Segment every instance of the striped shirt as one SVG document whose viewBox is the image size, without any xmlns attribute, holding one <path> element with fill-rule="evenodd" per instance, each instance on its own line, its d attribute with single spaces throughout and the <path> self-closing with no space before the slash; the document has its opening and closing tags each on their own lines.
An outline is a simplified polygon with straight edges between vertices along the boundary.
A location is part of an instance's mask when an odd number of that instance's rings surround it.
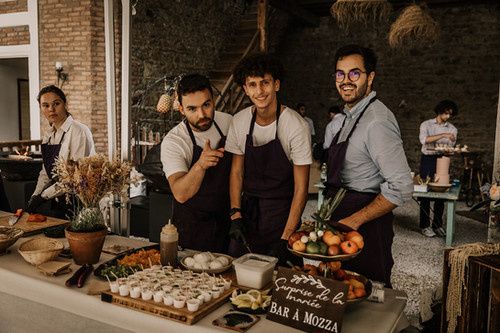
<svg viewBox="0 0 500 333">
<path fill-rule="evenodd" d="M 421 152 L 426 155 L 431 155 L 438 154 L 438 152 L 434 151 L 436 144 L 442 144 L 451 146 L 455 145 L 457 137 L 457 128 L 453 125 L 451 123 L 447 122 L 439 124 L 435 118 L 424 121 L 420 126 L 420 130 L 419 139 L 422 145 Z M 430 136 L 438 135 L 444 133 L 451 133 L 455 136 L 455 140 L 453 141 L 447 138 L 443 138 L 431 143 L 425 143 L 426 138 Z"/>
</svg>

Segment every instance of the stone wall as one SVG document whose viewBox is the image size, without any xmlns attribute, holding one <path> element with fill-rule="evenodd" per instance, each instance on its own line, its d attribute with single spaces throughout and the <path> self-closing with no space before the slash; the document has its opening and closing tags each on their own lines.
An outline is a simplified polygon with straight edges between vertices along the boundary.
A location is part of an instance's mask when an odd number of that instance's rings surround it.
<svg viewBox="0 0 500 333">
<path fill-rule="evenodd" d="M 200 1 L 195 0 L 173 1 L 148 0 L 138 2 L 136 9 L 137 14 L 132 17 L 131 55 L 131 81 L 132 103 L 136 104 L 138 99 L 147 87 L 164 75 L 173 76 L 183 73 L 191 73 L 198 72 L 206 74 L 218 59 L 219 54 L 224 45 L 234 40 L 234 30 L 244 9 L 244 0 L 230 0 L 218 1 L 214 0 Z M 161 117 L 154 110 L 164 85 L 160 84 L 148 94 L 145 108 L 132 107 L 131 121 L 133 125 L 138 119 L 155 119 Z"/>
<path fill-rule="evenodd" d="M 374 27 L 357 26 L 348 32 L 340 30 L 332 17 L 323 17 L 318 28 L 306 28 L 296 25 L 290 27 L 279 49 L 287 70 L 287 74 L 282 93 L 284 101 L 292 106 L 303 101 L 308 107 L 310 117 L 314 120 L 318 133 L 322 136 L 327 122 L 326 113 L 329 106 L 340 103 L 334 80 L 331 75 L 334 71 L 334 56 L 336 48 L 349 43 L 357 43 L 372 47 L 378 55 L 379 63 L 374 85 L 379 97 L 395 114 L 399 122 L 409 163 L 413 170 L 418 169 L 420 144 L 418 140 L 419 125 L 422 121 L 434 117 L 433 108 L 441 99 L 452 99 L 458 103 L 460 110 L 459 116 L 451 121 L 459 130 L 458 143 L 468 145 L 472 150 L 482 152 L 491 163 L 493 159 L 494 141 L 498 96 L 500 45 L 498 6 L 493 4 L 471 5 L 455 5 L 431 8 L 431 14 L 440 25 L 441 33 L 439 40 L 434 46 L 417 48 L 405 51 L 389 49 L 387 38 L 389 23 Z"/>
</svg>

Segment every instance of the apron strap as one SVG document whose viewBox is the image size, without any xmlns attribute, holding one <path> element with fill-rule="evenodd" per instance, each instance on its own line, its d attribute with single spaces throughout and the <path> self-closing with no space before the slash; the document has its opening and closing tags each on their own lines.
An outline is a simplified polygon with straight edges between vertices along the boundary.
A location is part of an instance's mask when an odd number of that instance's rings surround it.
<svg viewBox="0 0 500 333">
<path fill-rule="evenodd" d="M 281 104 L 279 100 L 277 100 L 276 119 L 276 126 L 275 139 L 278 138 L 278 126 L 279 118 L 281 111 Z M 257 112 L 254 106 L 253 111 L 253 113 L 249 130 L 249 135 L 251 136 L 253 135 L 254 125 L 255 125 Z"/>
<path fill-rule="evenodd" d="M 363 109 L 360 114 L 355 121 L 355 122 L 348 135 L 345 141 L 349 141 L 349 140 L 358 124 L 360 120 L 369 106 L 377 99 L 376 96 L 374 96 Z M 340 134 L 344 126 L 347 117 L 345 117 L 341 128 L 339 132 L 339 135 L 336 142 L 337 144 L 340 139 Z"/>
<path fill-rule="evenodd" d="M 58 144 L 60 145 L 62 142 L 66 133 L 64 130 L 60 140 Z M 47 144 L 50 144 L 51 139 L 52 135 L 50 136 L 49 137 Z M 54 138 L 55 136 L 55 131 L 54 133 Z"/>
</svg>

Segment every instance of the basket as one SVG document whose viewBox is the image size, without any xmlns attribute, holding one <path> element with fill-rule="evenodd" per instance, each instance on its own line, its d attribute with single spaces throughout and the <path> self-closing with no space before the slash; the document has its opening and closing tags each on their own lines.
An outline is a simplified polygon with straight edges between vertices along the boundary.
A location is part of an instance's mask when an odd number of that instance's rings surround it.
<svg viewBox="0 0 500 333">
<path fill-rule="evenodd" d="M 23 230 L 14 227 L 0 226 L 0 253 L 3 253 L 19 239 L 23 234 Z"/>
<path fill-rule="evenodd" d="M 63 249 L 64 245 L 58 240 L 41 237 L 38 237 L 27 241 L 21 244 L 18 250 L 22 257 L 28 262 L 33 265 L 37 266 L 41 264 L 56 258 Z"/>
</svg>

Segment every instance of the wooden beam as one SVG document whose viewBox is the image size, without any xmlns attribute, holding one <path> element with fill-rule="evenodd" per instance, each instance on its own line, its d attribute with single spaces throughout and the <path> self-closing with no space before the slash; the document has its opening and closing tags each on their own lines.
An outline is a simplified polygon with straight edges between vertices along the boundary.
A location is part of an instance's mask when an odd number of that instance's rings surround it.
<svg viewBox="0 0 500 333">
<path fill-rule="evenodd" d="M 320 18 L 316 15 L 307 10 L 302 7 L 294 0 L 269 0 L 269 4 L 274 7 L 278 9 L 284 10 L 303 23 L 310 26 L 318 27 L 320 22 Z"/>
<path fill-rule="evenodd" d="M 259 51 L 265 53 L 267 53 L 267 17 L 267 12 L 268 0 L 258 0 L 258 7 L 257 18 L 259 34 Z"/>
<path fill-rule="evenodd" d="M 494 153 L 493 177 L 492 181 L 500 181 L 500 94 L 499 97 L 497 107 L 496 133 L 496 135 Z M 500 92 L 500 84 L 499 86 L 499 94 Z"/>
</svg>

